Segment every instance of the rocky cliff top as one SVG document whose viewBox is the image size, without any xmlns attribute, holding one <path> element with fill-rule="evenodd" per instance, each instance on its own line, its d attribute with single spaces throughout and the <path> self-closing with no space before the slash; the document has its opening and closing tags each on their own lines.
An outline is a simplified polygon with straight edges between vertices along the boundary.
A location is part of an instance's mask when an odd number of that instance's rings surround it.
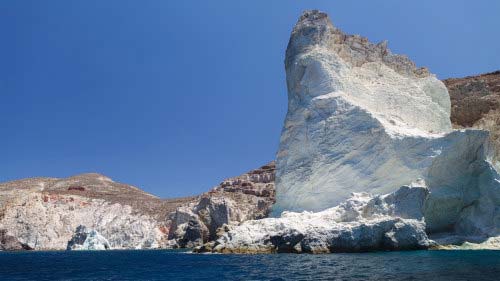
<svg viewBox="0 0 500 281">
<path fill-rule="evenodd" d="M 332 50 L 336 53 L 345 61 L 354 66 L 360 66 L 368 62 L 380 61 L 400 74 L 419 77 L 428 77 L 430 74 L 427 68 L 419 68 L 407 57 L 403 55 L 392 54 L 387 45 L 387 40 L 376 44 L 372 43 L 365 37 L 358 35 L 350 35 L 335 27 L 326 13 L 316 10 L 304 11 L 300 17 L 292 32 L 286 53 L 285 66 L 288 68 L 290 64 L 294 62 L 295 56 L 317 46 L 324 46 Z"/>
<path fill-rule="evenodd" d="M 48 196 L 52 195 L 71 196 L 71 195 L 83 197 L 90 199 L 102 199 L 112 204 L 116 203 L 130 206 L 139 213 L 145 213 L 155 217 L 164 217 L 169 213 L 175 210 L 181 204 L 192 201 L 196 197 L 192 197 L 169 199 L 161 199 L 138 188 L 130 185 L 115 182 L 108 177 L 97 173 L 89 173 L 63 178 L 54 178 L 42 177 L 17 180 L 4 183 L 0 183 L 0 203 L 10 198 L 18 196 L 23 193 L 31 193 L 35 192 L 44 194 Z"/>
</svg>

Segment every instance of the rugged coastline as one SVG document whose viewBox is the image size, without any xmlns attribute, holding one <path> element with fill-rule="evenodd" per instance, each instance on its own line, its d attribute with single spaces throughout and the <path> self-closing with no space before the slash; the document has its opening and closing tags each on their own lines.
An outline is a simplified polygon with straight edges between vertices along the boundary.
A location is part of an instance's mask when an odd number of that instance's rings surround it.
<svg viewBox="0 0 500 281">
<path fill-rule="evenodd" d="M 332 25 L 327 15 L 318 11 L 308 11 L 302 15 L 292 33 L 285 60 L 289 93 L 289 108 L 277 162 L 272 162 L 242 175 L 227 179 L 207 192 L 198 196 L 175 199 L 162 199 L 129 185 L 118 183 L 101 174 L 85 174 L 67 178 L 32 178 L 0 184 L 0 250 L 85 250 L 195 248 L 197 252 L 246 253 L 285 253 L 359 252 L 378 250 L 455 249 L 460 247 L 498 249 L 498 187 L 494 186 L 499 166 L 499 141 L 500 71 L 470 77 L 447 79 L 441 83 L 426 68 L 418 68 L 407 57 L 391 54 L 386 42 L 375 44 L 358 35 L 347 35 Z M 376 145 L 390 146 L 395 142 L 405 150 L 384 151 Z M 359 151 L 367 153 L 350 156 L 349 161 L 338 161 L 350 151 Z M 455 193 L 457 182 L 466 179 L 468 184 Z M 396 175 L 405 174 L 405 178 L 379 173 L 378 167 Z M 358 142 L 363 139 L 363 130 L 370 132 L 364 140 L 373 139 L 369 144 Z M 347 177 L 358 179 L 355 186 L 347 185 Z M 444 169 L 453 171 L 453 177 L 442 176 Z M 363 159 L 374 160 L 363 167 Z M 450 153 L 445 157 L 447 151 L 463 151 L 457 154 Z M 409 148 L 414 149 L 414 154 L 406 154 Z M 344 151 L 337 148 L 347 142 Z M 414 108 L 401 103 L 402 98 Z M 358 97 L 351 93 L 366 93 Z"/>
<path fill-rule="evenodd" d="M 198 249 L 202 252 L 241 253 L 303 252 L 310 253 L 421 249 L 459 243 L 487 244 L 490 249 L 499 236 L 500 176 L 494 162 L 496 149 L 487 129 L 453 129 L 451 112 L 452 104 L 446 86 L 425 68 L 419 68 L 405 56 L 393 54 L 384 42 L 375 44 L 360 36 L 346 34 L 336 27 L 325 13 L 315 10 L 304 12 L 293 29 L 286 53 L 285 63 L 288 93 L 288 110 L 283 127 L 276 163 L 276 199 L 272 218 L 244 222 L 226 232 L 217 240 Z M 480 94 L 471 91 L 469 98 L 476 99 L 485 95 L 484 89 L 497 89 L 493 79 L 476 87 L 468 87 L 473 91 L 479 88 Z M 457 97 L 453 109 L 463 107 L 464 99 Z M 492 101 L 488 113 L 496 110 Z M 482 112 L 477 118 L 481 120 L 486 113 Z M 452 83 L 448 83 L 453 90 L 458 88 Z"/>
<path fill-rule="evenodd" d="M 88 250 L 111 249 L 154 249 L 194 247 L 215 239 L 218 229 L 225 224 L 236 224 L 245 220 L 262 218 L 267 216 L 274 201 L 274 162 L 236 177 L 227 179 L 207 192 L 198 196 L 174 199 L 161 199 L 132 186 L 114 182 L 109 178 L 99 174 L 85 174 L 63 179 L 51 178 L 34 178 L 8 182 L 0 184 L 0 250 Z"/>
</svg>

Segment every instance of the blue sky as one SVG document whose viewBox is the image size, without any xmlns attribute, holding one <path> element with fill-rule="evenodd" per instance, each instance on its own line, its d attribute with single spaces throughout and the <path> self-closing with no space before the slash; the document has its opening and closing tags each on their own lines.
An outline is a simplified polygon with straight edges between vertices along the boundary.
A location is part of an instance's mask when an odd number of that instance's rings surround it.
<svg viewBox="0 0 500 281">
<path fill-rule="evenodd" d="M 256 1 L 191 1 L 187 0 L 171 1 L 41 1 L 5 0 L 0 3 L 0 130 L 0 181 L 39 176 L 63 177 L 86 172 L 100 172 L 118 181 L 135 185 L 162 197 L 175 197 L 195 194 L 204 191 L 230 176 L 234 176 L 272 160 L 276 152 L 287 103 L 283 59 L 290 32 L 302 10 L 316 8 L 328 13 L 335 24 L 346 32 L 366 36 L 373 41 L 388 40 L 392 52 L 406 54 L 420 66 L 426 66 L 440 78 L 466 76 L 500 69 L 500 1 Z"/>
</svg>

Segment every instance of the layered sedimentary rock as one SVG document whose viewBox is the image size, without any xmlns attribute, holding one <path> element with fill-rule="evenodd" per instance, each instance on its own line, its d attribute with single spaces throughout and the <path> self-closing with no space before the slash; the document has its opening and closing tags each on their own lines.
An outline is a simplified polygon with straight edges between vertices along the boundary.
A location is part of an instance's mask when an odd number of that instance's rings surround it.
<svg viewBox="0 0 500 281">
<path fill-rule="evenodd" d="M 285 58 L 288 92 L 288 110 L 281 138 L 277 161 L 275 217 L 286 211 L 280 218 L 246 222 L 224 234 L 209 250 L 225 252 L 265 252 L 280 251 L 283 243 L 290 246 L 287 251 L 294 245 L 309 249 L 312 241 L 319 241 L 321 251 L 391 249 L 419 248 L 431 245 L 426 234 L 450 232 L 461 237 L 486 237 L 499 235 L 500 209 L 500 177 L 490 162 L 493 155 L 487 130 L 452 130 L 450 119 L 450 99 L 445 85 L 425 69 L 416 67 L 408 58 L 390 53 L 385 42 L 374 44 L 359 36 L 345 34 L 333 25 L 326 14 L 316 11 L 307 11 L 300 18 L 292 33 Z M 354 193 L 395 196 L 397 190 L 416 180 L 429 191 L 420 208 L 422 218 L 405 218 L 397 214 L 387 214 L 382 220 L 378 214 L 345 222 L 334 215 Z M 393 241 L 407 241 L 389 246 L 382 237 L 389 237 L 394 233 L 398 238 Z M 365 232 L 374 235 L 365 247 L 358 249 L 353 245 L 362 244 L 369 237 Z M 316 215 L 308 211 L 323 211 Z M 398 231 L 397 224 L 406 231 Z M 289 211 L 307 211 L 300 214 Z"/>
</svg>

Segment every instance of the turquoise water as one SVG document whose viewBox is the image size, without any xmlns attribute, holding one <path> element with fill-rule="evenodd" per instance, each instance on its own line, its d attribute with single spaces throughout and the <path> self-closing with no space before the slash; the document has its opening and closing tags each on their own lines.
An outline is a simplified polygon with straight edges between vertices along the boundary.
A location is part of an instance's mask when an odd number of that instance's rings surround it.
<svg viewBox="0 0 500 281">
<path fill-rule="evenodd" d="M 50 252 L 0 252 L 0 280 L 7 280 L 216 280 L 500 280 L 500 251 L 424 251 L 402 252 L 385 252 L 354 254 L 297 255 L 293 254 L 251 255 L 189 254 L 177 251 L 158 250 L 152 251 Z"/>
</svg>

